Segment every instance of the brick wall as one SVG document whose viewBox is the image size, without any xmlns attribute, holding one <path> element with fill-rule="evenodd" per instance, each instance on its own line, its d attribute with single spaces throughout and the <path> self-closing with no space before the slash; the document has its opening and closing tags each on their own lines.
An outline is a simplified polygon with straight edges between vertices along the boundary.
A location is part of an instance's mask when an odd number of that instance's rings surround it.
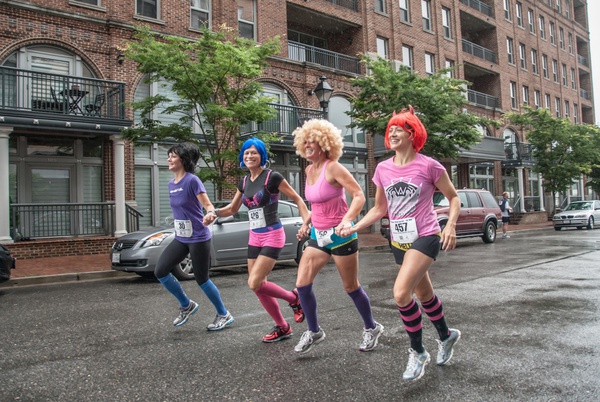
<svg viewBox="0 0 600 402">
<path fill-rule="evenodd" d="M 26 241 L 5 245 L 10 251 L 13 257 L 19 259 L 28 259 L 69 256 L 103 254 L 107 254 L 112 246 L 116 239 L 112 237 L 91 237 L 87 238 L 72 238 L 45 240 L 40 240 Z"/>
</svg>

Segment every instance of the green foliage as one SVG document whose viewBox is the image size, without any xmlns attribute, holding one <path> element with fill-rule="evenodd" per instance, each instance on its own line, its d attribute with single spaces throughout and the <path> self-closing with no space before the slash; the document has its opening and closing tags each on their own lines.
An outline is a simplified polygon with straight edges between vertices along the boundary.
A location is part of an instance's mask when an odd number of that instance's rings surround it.
<svg viewBox="0 0 600 402">
<path fill-rule="evenodd" d="M 527 141 L 533 146 L 532 155 L 536 160 L 535 170 L 543 175 L 545 189 L 554 193 L 561 193 L 566 192 L 573 182 L 579 179 L 581 174 L 589 174 L 595 164 L 600 163 L 600 133 L 598 128 L 594 126 L 573 124 L 569 119 L 553 117 L 549 110 L 542 108 L 535 110 L 525 106 L 523 114 L 510 113 L 504 117 L 508 122 L 522 127 L 527 133 Z"/>
<path fill-rule="evenodd" d="M 592 169 L 589 175 L 588 176 L 588 180 L 586 184 L 586 186 L 590 187 L 595 192 L 600 195 L 600 164 L 592 167 Z"/>
<path fill-rule="evenodd" d="M 235 150 L 241 140 L 239 136 L 239 127 L 253 121 L 263 121 L 273 117 L 274 111 L 267 105 L 273 99 L 261 95 L 262 87 L 256 80 L 262 73 L 268 58 L 280 51 L 279 37 L 262 44 L 235 36 L 231 29 L 223 26 L 214 32 L 204 28 L 196 41 L 174 36 L 155 35 L 148 28 L 138 27 L 133 41 L 128 42 L 124 51 L 127 58 L 136 62 L 138 71 L 145 74 L 146 82 L 169 82 L 172 91 L 178 95 L 180 102 L 174 105 L 168 97 L 157 95 L 130 104 L 143 118 L 137 126 L 123 131 L 124 138 L 133 142 L 150 141 L 154 142 L 177 141 L 190 141 L 198 144 L 202 152 L 202 159 L 208 167 L 200 170 L 200 179 L 214 181 L 220 196 L 227 183 L 227 177 L 239 175 L 239 169 L 228 169 L 232 164 L 236 167 L 238 154 Z M 180 124 L 166 125 L 158 120 L 150 118 L 157 109 L 166 114 L 177 114 Z M 199 128 L 200 135 L 195 135 L 190 127 L 192 123 Z"/>
<path fill-rule="evenodd" d="M 476 125 L 489 125 L 493 122 L 462 111 L 468 102 L 465 95 L 468 82 L 448 77 L 445 70 L 424 78 L 404 66 L 396 72 L 390 62 L 381 58 L 375 59 L 363 56 L 363 61 L 371 73 L 366 76 L 353 79 L 352 84 L 359 89 L 359 93 L 353 101 L 353 109 L 349 114 L 353 119 L 353 126 L 357 126 L 373 135 L 385 135 L 387 123 L 393 112 L 402 110 L 412 105 L 426 128 L 429 135 L 423 153 L 439 159 L 448 158 L 457 159 L 461 150 L 468 149 L 481 140 Z"/>
</svg>

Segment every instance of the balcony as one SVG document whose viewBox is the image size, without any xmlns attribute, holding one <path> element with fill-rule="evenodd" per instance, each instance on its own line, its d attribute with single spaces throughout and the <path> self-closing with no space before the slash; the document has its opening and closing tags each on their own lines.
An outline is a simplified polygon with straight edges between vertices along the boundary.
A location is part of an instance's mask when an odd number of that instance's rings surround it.
<svg viewBox="0 0 600 402">
<path fill-rule="evenodd" d="M 477 10 L 488 16 L 493 17 L 493 9 L 488 5 L 478 0 L 460 0 L 460 2 L 468 6 L 473 9 Z"/>
<path fill-rule="evenodd" d="M 335 5 L 349 9 L 353 11 L 358 11 L 358 1 L 356 0 L 325 0 L 328 2 Z"/>
<path fill-rule="evenodd" d="M 588 59 L 584 56 L 580 55 L 577 55 L 578 62 L 579 64 L 584 66 L 588 68 L 589 68 L 589 63 Z"/>
<path fill-rule="evenodd" d="M 464 39 L 462 41 L 462 47 L 463 51 L 474 56 L 489 62 L 497 63 L 497 59 L 495 51 L 490 50 L 471 42 Z"/>
<path fill-rule="evenodd" d="M 536 162 L 532 155 L 533 148 L 531 144 L 527 143 L 519 142 L 506 142 L 504 145 L 505 156 L 506 160 L 503 163 L 503 167 L 529 166 L 533 166 Z"/>
<path fill-rule="evenodd" d="M 490 108 L 499 108 L 498 98 L 490 95 L 472 90 L 467 90 L 467 95 L 468 101 L 478 106 Z"/>
<path fill-rule="evenodd" d="M 349 56 L 320 48 L 291 41 L 288 41 L 288 58 L 296 61 L 305 62 L 309 62 L 351 73 L 360 74 L 360 58 Z"/>
<path fill-rule="evenodd" d="M 587 100 L 591 100 L 591 92 L 580 88 L 580 96 L 585 99 Z"/>
<path fill-rule="evenodd" d="M 125 83 L 77 76 L 69 76 L 37 72 L 9 67 L 0 67 L 0 114 L 4 119 L 5 123 L 17 125 L 32 125 L 83 129 L 87 125 L 102 125 L 106 130 L 120 132 L 123 127 L 132 124 L 125 116 Z M 32 124 L 33 118 L 37 122 Z M 111 130 L 111 126 L 117 126 Z"/>
</svg>

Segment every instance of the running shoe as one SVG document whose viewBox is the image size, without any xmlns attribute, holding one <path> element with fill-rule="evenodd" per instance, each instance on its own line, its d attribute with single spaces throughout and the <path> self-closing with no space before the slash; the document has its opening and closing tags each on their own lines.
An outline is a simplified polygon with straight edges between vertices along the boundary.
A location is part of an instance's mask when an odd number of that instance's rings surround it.
<svg viewBox="0 0 600 402">
<path fill-rule="evenodd" d="M 301 306 L 299 297 L 298 293 L 296 289 L 292 290 L 292 291 L 296 297 L 296 299 L 294 303 L 290 303 L 289 306 L 293 309 L 294 313 L 294 319 L 297 323 L 301 323 L 304 321 L 305 317 L 304 313 Z"/>
<path fill-rule="evenodd" d="M 376 348 L 378 344 L 378 340 L 382 333 L 383 333 L 384 329 L 383 325 L 376 322 L 376 327 L 372 329 L 364 329 L 363 334 L 363 339 L 361 344 L 359 347 L 359 351 L 370 351 Z"/>
<path fill-rule="evenodd" d="M 177 327 L 183 325 L 188 321 L 189 317 L 193 314 L 198 310 L 199 306 L 196 302 L 190 300 L 188 307 L 184 308 L 180 307 L 180 311 L 178 317 L 173 321 L 173 325 Z"/>
<path fill-rule="evenodd" d="M 443 365 L 447 363 L 451 359 L 453 355 L 453 347 L 460 338 L 462 333 L 456 329 L 449 329 L 450 335 L 446 340 L 442 341 L 438 339 L 437 341 L 438 345 L 437 362 L 436 360 L 437 365 Z"/>
<path fill-rule="evenodd" d="M 227 314 L 223 316 L 217 314 L 213 322 L 213 323 L 208 325 L 207 328 L 210 331 L 218 331 L 223 329 L 227 326 L 234 322 L 234 318 L 228 311 Z"/>
<path fill-rule="evenodd" d="M 407 381 L 411 381 L 420 379 L 424 375 L 425 369 L 426 364 L 430 361 L 430 355 L 425 349 L 423 353 L 418 353 L 410 347 L 409 352 L 409 358 L 408 363 L 406 369 L 403 374 L 403 379 Z"/>
<path fill-rule="evenodd" d="M 323 330 L 319 327 L 319 331 L 315 333 L 309 330 L 305 331 L 302 336 L 298 344 L 295 346 L 294 351 L 298 353 L 306 353 L 310 351 L 314 345 L 316 345 L 320 343 L 324 340 L 326 336 Z"/>
<path fill-rule="evenodd" d="M 282 327 L 278 326 L 274 326 L 271 332 L 263 337 L 263 342 L 270 343 L 279 341 L 290 338 L 292 335 L 292 330 L 291 325 L 288 324 L 287 329 L 283 329 Z"/>
</svg>

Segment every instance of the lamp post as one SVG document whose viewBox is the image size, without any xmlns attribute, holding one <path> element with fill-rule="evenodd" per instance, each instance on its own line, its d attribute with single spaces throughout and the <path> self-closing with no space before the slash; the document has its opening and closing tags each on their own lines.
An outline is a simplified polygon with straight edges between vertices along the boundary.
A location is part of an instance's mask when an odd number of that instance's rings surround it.
<svg viewBox="0 0 600 402">
<path fill-rule="evenodd" d="M 310 95 L 315 94 L 320 102 L 320 105 L 323 110 L 325 119 L 328 119 L 328 105 L 333 92 L 332 88 L 326 81 L 326 77 L 321 75 L 320 81 Z"/>
</svg>

